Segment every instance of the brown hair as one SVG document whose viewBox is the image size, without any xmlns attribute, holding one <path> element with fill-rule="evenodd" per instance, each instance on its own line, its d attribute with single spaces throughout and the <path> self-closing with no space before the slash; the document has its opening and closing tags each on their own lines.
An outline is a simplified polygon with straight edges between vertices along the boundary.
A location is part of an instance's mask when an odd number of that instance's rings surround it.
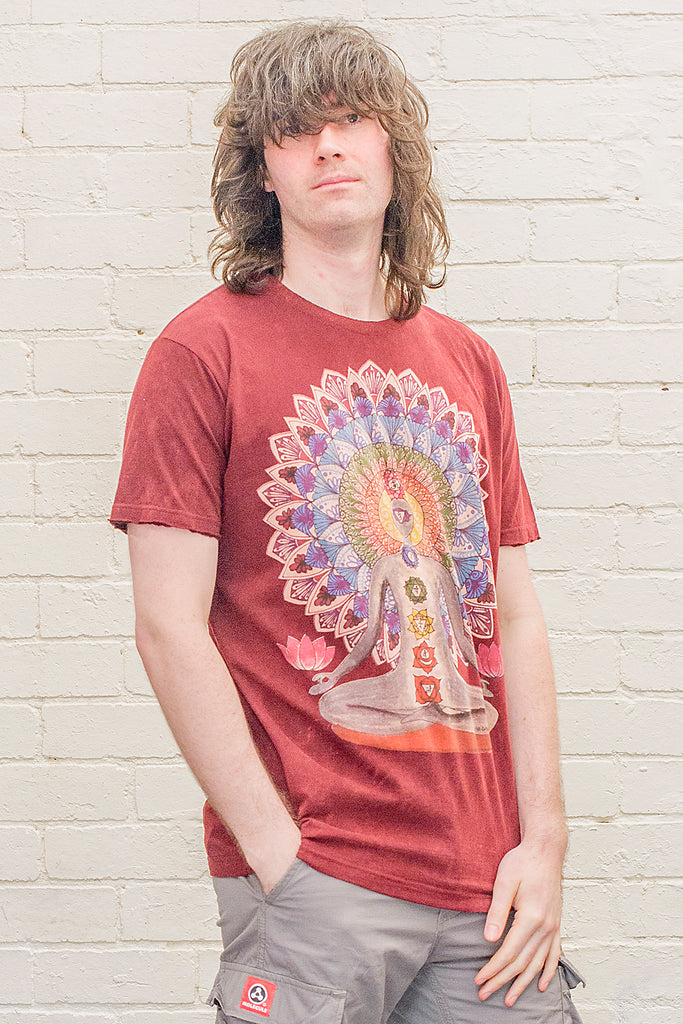
<svg viewBox="0 0 683 1024">
<path fill-rule="evenodd" d="M 399 57 L 364 29 L 341 21 L 324 20 L 313 22 L 295 22 L 262 33 L 238 49 L 231 66 L 231 92 L 216 114 L 215 123 L 222 130 L 214 157 L 211 195 L 219 226 L 209 248 L 214 276 L 220 266 L 222 279 L 231 292 L 260 292 L 266 274 L 283 275 L 282 232 L 279 205 L 274 192 L 264 190 L 264 139 L 279 143 L 284 128 L 295 123 L 300 130 L 315 132 L 326 117 L 326 98 L 333 94 L 337 103 L 363 114 L 375 114 L 389 135 L 394 169 L 393 194 L 386 211 L 382 241 L 381 269 L 387 283 L 387 310 L 395 319 L 407 319 L 417 314 L 424 299 L 424 289 L 442 286 L 446 272 L 433 276 L 434 268 L 444 261 L 450 244 L 443 209 L 433 182 L 431 150 L 425 134 L 428 117 L 425 99 L 407 75 Z"/>
</svg>

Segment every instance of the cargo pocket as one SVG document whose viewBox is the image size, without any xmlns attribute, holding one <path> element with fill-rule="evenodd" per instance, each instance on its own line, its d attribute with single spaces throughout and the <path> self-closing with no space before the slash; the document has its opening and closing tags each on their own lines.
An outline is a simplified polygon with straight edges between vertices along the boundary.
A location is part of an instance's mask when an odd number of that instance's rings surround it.
<svg viewBox="0 0 683 1024">
<path fill-rule="evenodd" d="M 580 984 L 585 987 L 585 980 L 562 953 L 559 959 L 558 970 L 562 992 L 563 1024 L 583 1024 L 571 996 L 571 990 L 575 988 Z"/>
<path fill-rule="evenodd" d="M 274 1024 L 340 1024 L 346 996 L 344 991 L 312 985 L 275 973 L 234 963 L 223 962 L 220 967 L 218 975 L 206 1003 L 218 1007 L 221 1022 L 251 1022 L 262 1020 Z"/>
</svg>

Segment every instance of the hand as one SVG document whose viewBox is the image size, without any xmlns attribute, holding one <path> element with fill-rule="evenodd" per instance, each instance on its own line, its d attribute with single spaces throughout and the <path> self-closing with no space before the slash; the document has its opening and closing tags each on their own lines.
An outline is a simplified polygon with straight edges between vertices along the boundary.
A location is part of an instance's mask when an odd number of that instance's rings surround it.
<svg viewBox="0 0 683 1024">
<path fill-rule="evenodd" d="M 301 831 L 290 817 L 289 823 L 282 832 L 276 835 L 269 834 L 266 856 L 262 859 L 253 854 L 248 860 L 258 879 L 266 896 L 284 876 L 295 860 L 301 843 Z"/>
<path fill-rule="evenodd" d="M 339 679 L 336 671 L 329 674 L 322 672 L 317 673 L 313 677 L 315 684 L 309 688 L 309 694 L 322 694 L 335 686 Z"/>
<path fill-rule="evenodd" d="M 541 971 L 538 987 L 541 992 L 546 990 L 556 970 L 560 953 L 561 874 L 565 843 L 549 840 L 545 843 L 523 842 L 504 856 L 499 865 L 484 933 L 487 940 L 497 942 L 503 933 L 511 910 L 515 909 L 513 923 L 499 948 L 475 977 L 475 984 L 480 985 L 479 998 L 484 1000 L 514 978 L 513 983 L 505 997 L 505 1005 L 512 1006 L 523 991 Z"/>
</svg>

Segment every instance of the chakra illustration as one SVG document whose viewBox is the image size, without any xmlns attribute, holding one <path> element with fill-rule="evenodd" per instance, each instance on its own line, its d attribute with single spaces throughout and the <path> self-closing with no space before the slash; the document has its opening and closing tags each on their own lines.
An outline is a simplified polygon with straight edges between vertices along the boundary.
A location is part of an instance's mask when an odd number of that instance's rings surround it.
<svg viewBox="0 0 683 1024">
<path fill-rule="evenodd" d="M 430 672 L 437 666 L 437 660 L 435 654 L 435 649 L 424 641 L 413 649 L 413 668 L 421 669 L 424 672 Z"/>
<path fill-rule="evenodd" d="M 294 395 L 292 416 L 284 417 L 287 429 L 269 439 L 275 461 L 258 493 L 269 509 L 264 518 L 273 532 L 267 551 L 279 564 L 285 600 L 303 607 L 319 634 L 331 633 L 351 651 L 368 626 L 371 569 L 384 556 L 397 554 L 409 572 L 424 556 L 439 562 L 452 578 L 463 620 L 473 638 L 492 638 L 495 591 L 481 483 L 488 471 L 470 413 L 458 409 L 442 388 L 425 384 L 410 370 L 386 372 L 370 361 L 355 372 L 324 371 L 320 387 L 312 386 L 310 395 Z M 376 663 L 396 663 L 400 653 L 400 618 L 395 596 L 386 587 L 382 609 L 383 632 L 372 650 Z M 422 602 L 424 583 L 417 574 L 407 580 L 405 594 L 414 605 Z M 428 639 L 434 625 L 418 617 L 413 632 L 418 639 Z M 447 635 L 453 639 L 443 596 L 440 613 Z"/>
<path fill-rule="evenodd" d="M 441 700 L 440 685 L 440 680 L 433 677 L 423 676 L 415 676 L 416 700 L 418 704 L 437 703 Z"/>
<path fill-rule="evenodd" d="M 427 591 L 424 582 L 418 577 L 412 576 L 406 581 L 405 588 L 406 594 L 411 602 L 415 604 L 419 604 L 424 602 L 427 595 Z"/>
<path fill-rule="evenodd" d="M 434 619 L 428 615 L 426 609 L 411 612 L 408 617 L 410 625 L 410 629 L 418 639 L 427 638 L 434 632 Z"/>
</svg>

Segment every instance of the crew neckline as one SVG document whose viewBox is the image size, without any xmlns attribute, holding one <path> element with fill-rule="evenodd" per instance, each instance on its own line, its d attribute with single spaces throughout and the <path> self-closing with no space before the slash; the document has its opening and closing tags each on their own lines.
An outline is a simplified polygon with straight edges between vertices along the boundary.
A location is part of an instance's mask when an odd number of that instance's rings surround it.
<svg viewBox="0 0 683 1024">
<path fill-rule="evenodd" d="M 286 303 L 292 309 L 319 321 L 324 321 L 329 325 L 363 334 L 391 333 L 401 328 L 406 322 L 397 320 L 391 317 L 377 321 L 356 319 L 339 314 L 314 303 L 288 288 L 278 278 L 272 276 L 267 288 L 271 295 Z"/>
</svg>

